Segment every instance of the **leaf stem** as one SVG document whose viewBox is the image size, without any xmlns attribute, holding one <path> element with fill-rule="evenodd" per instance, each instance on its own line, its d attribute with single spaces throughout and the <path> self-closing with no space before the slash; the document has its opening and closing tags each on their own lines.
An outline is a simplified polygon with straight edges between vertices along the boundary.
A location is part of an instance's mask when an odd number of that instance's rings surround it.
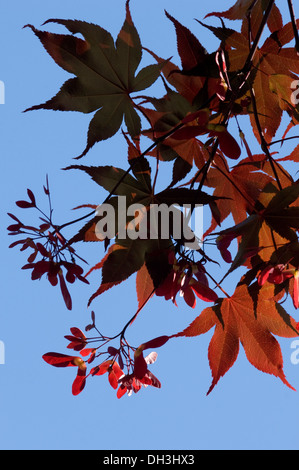
<svg viewBox="0 0 299 470">
<path fill-rule="evenodd" d="M 216 287 L 218 287 L 228 299 L 229 298 L 232 297 L 227 294 L 227 293 L 221 286 L 213 277 L 210 273 L 206 272 L 207 276 L 215 283 Z"/>
</svg>

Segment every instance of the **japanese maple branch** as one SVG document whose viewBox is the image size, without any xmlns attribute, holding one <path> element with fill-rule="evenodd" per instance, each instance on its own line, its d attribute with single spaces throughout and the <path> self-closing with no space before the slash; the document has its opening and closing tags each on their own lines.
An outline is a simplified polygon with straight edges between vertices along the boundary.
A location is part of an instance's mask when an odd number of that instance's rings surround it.
<svg viewBox="0 0 299 470">
<path fill-rule="evenodd" d="M 252 71 L 253 59 L 258 47 L 258 45 L 262 35 L 270 14 L 275 1 L 276 0 L 271 0 L 264 14 L 258 31 L 253 44 L 250 49 L 248 56 L 241 72 L 244 76 L 243 82 L 239 86 L 237 90 L 232 90 L 232 94 L 228 106 L 225 117 L 223 119 L 223 124 L 226 125 L 230 116 L 232 107 L 237 97 L 240 93 L 242 89 L 247 82 L 249 75 Z M 210 167 L 212 165 L 218 146 L 218 140 L 216 140 L 209 158 L 204 167 L 204 172 L 198 190 L 199 191 L 202 189 Z M 255 0 L 253 1 L 249 9 L 250 13 L 256 2 Z M 202 169 L 195 175 L 194 182 L 198 178 L 202 170 Z M 272 158 L 269 151 L 268 151 L 270 162 Z M 262 135 L 263 141 L 265 137 Z"/>
<path fill-rule="evenodd" d="M 140 312 L 144 307 L 150 299 L 154 293 L 156 289 L 155 287 L 146 299 L 142 304 L 137 310 L 134 314 L 125 325 L 121 331 L 121 332 L 116 335 L 115 336 L 110 338 L 112 340 L 118 338 L 116 337 L 120 337 L 120 340 L 124 339 L 125 333 L 127 329 L 134 321 Z"/>
<path fill-rule="evenodd" d="M 253 0 L 252 4 L 250 6 L 247 11 L 246 18 L 247 16 L 248 25 L 248 29 L 249 33 L 248 35 L 249 45 L 251 44 L 252 40 L 252 36 L 251 19 L 252 11 L 257 2 L 257 0 Z"/>
<path fill-rule="evenodd" d="M 119 186 L 134 167 L 138 160 L 138 158 L 145 156 L 149 152 L 156 147 L 156 145 L 171 135 L 171 134 L 184 125 L 185 124 L 181 123 L 166 134 L 156 139 L 154 143 L 152 144 L 143 152 L 136 158 L 131 161 L 127 170 L 123 174 L 105 199 L 102 204 L 107 203 Z M 93 211 L 79 218 L 65 223 L 57 228 L 59 231 L 63 229 L 68 226 L 83 220 L 94 215 L 94 211 Z"/>
<path fill-rule="evenodd" d="M 269 17 L 272 9 L 275 2 L 275 0 L 270 0 L 270 1 L 266 10 L 264 14 L 258 31 L 253 44 L 250 51 L 242 71 L 246 76 L 246 72 L 251 70 L 252 64 L 253 59 L 258 47 L 259 42 L 263 33 L 265 27 Z"/>
</svg>

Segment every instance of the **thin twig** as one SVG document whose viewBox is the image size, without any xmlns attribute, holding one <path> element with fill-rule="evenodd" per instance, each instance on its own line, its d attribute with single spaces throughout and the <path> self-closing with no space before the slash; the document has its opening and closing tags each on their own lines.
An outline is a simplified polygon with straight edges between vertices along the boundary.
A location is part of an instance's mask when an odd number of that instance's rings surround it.
<svg viewBox="0 0 299 470">
<path fill-rule="evenodd" d="M 272 169 L 273 173 L 278 185 L 279 189 L 282 190 L 282 186 L 279 179 L 273 160 L 266 141 L 264 135 L 260 122 L 256 103 L 255 94 L 253 89 L 251 86 L 250 90 L 253 109 L 254 116 L 257 128 L 260 138 L 262 151 L 264 152 L 268 159 Z"/>
<path fill-rule="evenodd" d="M 299 36 L 296 22 L 294 10 L 292 2 L 292 0 L 288 0 L 288 5 L 291 18 L 291 19 L 293 30 L 295 41 L 295 45 L 298 55 L 299 53 Z"/>
</svg>

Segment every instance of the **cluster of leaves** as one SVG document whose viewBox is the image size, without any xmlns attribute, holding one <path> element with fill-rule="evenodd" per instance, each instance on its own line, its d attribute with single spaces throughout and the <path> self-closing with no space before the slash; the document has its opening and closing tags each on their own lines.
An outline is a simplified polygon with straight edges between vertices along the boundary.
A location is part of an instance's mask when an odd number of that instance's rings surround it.
<svg viewBox="0 0 299 470">
<path fill-rule="evenodd" d="M 239 0 L 226 12 L 208 14 L 221 18 L 221 27 L 214 27 L 199 22 L 220 40 L 219 49 L 209 54 L 193 33 L 166 11 L 166 15 L 175 28 L 180 67 L 142 46 L 130 12 L 130 6 L 127 0 L 125 21 L 116 40 L 102 27 L 81 21 L 52 19 L 45 22 L 65 26 L 71 35 L 44 32 L 28 25 L 57 64 L 76 77 L 67 80 L 53 98 L 28 110 L 43 109 L 95 113 L 89 125 L 86 148 L 76 159 L 82 158 L 97 143 L 111 137 L 121 130 L 127 146 L 127 169 L 105 166 L 70 165 L 66 170 L 82 170 L 108 193 L 106 200 L 115 210 L 115 237 L 99 236 L 98 225 L 103 217 L 94 212 L 99 203 L 89 204 L 93 211 L 85 216 L 89 220 L 69 241 L 62 239 L 61 231 L 67 224 L 55 227 L 48 217 L 38 229 L 27 227 L 11 214 L 17 224 L 9 228 L 15 235 L 31 229 L 37 238 L 46 237 L 44 246 L 31 237 L 17 242 L 34 250 L 25 268 L 33 268 L 32 278 L 36 279 L 47 272 L 49 281 L 55 285 L 58 275 L 61 282 L 63 267 L 67 269 L 67 281 L 84 280 L 95 270 L 101 270 L 101 284 L 89 299 L 88 305 L 105 292 L 136 274 L 138 310 L 115 338 L 101 335 L 94 322 L 85 329 L 96 329 L 98 337 L 88 338 L 77 327 L 72 328 L 69 347 L 89 359 L 52 352 L 44 355 L 45 361 L 57 367 L 76 366 L 78 370 L 72 393 L 77 394 L 83 390 L 87 377 L 108 373 L 109 382 L 119 397 L 126 393 L 136 392 L 144 385 L 160 386 L 160 382 L 147 368 L 156 358 L 155 351 L 143 358 L 143 350 L 162 346 L 171 338 L 199 336 L 214 328 L 208 354 L 213 379 L 208 394 L 236 361 L 241 343 L 248 359 L 256 368 L 279 378 L 292 389 L 284 375 L 282 354 L 275 336 L 298 337 L 297 321 L 288 314 L 281 303 L 289 295 L 296 310 L 299 305 L 299 184 L 285 168 L 284 162 L 298 162 L 299 146 L 282 158 L 270 151 L 284 115 L 290 119 L 280 143 L 299 122 L 299 106 L 294 99 L 294 85 L 299 73 L 299 37 L 292 5 L 289 1 L 290 21 L 285 24 L 274 0 Z M 206 308 L 181 332 L 153 339 L 134 348 L 125 339 L 126 330 L 152 296 L 157 295 L 175 303 L 178 292 L 192 309 L 196 307 L 196 298 L 213 305 Z M 129 237 L 128 230 L 138 231 L 140 217 L 150 214 L 153 205 L 189 206 L 191 214 L 197 204 L 205 205 L 211 212 L 211 223 L 204 235 L 204 244 L 190 251 L 182 233 L 177 235 L 170 220 L 168 237 L 163 237 L 158 225 L 155 237 Z M 75 253 L 73 245 L 79 242 L 98 242 L 104 245 L 105 255 L 84 276 L 73 260 Z M 218 282 L 212 274 L 215 261 L 208 251 L 210 245 L 221 255 L 227 272 Z M 172 162 L 172 173 L 163 191 L 157 191 L 157 176 L 162 162 Z M 246 270 L 230 295 L 223 288 L 222 281 L 240 267 Z M 159 98 L 144 95 L 143 91 L 152 85 L 160 77 L 165 94 Z M 255 155 L 248 144 L 248 120 L 261 152 Z M 152 56 L 154 63 L 138 70 L 144 50 Z M 223 19 L 241 20 L 240 32 L 227 27 Z M 145 207 L 145 215 L 128 211 L 135 203 Z M 98 350 L 117 338 L 121 339 L 119 348 L 109 345 L 106 351 Z M 31 203 L 17 203 L 21 207 L 36 207 L 32 192 L 28 193 Z M 230 215 L 235 223 L 229 228 L 221 229 L 222 224 Z M 98 357 L 101 361 L 88 372 L 86 367 Z M 232 136 L 231 123 L 238 126 L 239 137 Z M 261 46 L 261 38 L 267 27 L 270 33 Z M 125 207 L 119 208 L 119 196 L 125 197 Z M 72 258 L 72 265 L 62 257 L 67 252 Z M 86 347 L 87 343 L 100 341 L 100 346 Z M 246 135 L 239 124 L 246 119 Z M 61 292 L 68 298 L 64 282 Z M 43 259 L 34 264 L 36 254 Z M 152 230 L 147 221 L 147 236 Z M 234 240 L 236 252 L 229 247 Z M 144 142 L 148 142 L 145 151 L 141 149 Z"/>
</svg>

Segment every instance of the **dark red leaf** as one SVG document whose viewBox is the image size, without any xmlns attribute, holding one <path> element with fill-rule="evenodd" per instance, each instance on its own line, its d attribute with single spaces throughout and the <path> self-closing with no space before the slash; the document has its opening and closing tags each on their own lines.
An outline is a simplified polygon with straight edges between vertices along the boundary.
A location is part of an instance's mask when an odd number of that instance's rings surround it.
<svg viewBox="0 0 299 470">
<path fill-rule="evenodd" d="M 175 27 L 177 38 L 177 44 L 178 52 L 180 56 L 183 69 L 186 70 L 190 70 L 195 67 L 205 59 L 207 52 L 195 36 L 191 33 L 189 29 L 184 26 L 177 20 L 165 11 L 166 16 L 171 20 Z"/>
<path fill-rule="evenodd" d="M 36 202 L 35 197 L 33 193 L 30 189 L 27 189 L 27 193 L 31 201 L 32 205 L 36 206 Z"/>
</svg>

